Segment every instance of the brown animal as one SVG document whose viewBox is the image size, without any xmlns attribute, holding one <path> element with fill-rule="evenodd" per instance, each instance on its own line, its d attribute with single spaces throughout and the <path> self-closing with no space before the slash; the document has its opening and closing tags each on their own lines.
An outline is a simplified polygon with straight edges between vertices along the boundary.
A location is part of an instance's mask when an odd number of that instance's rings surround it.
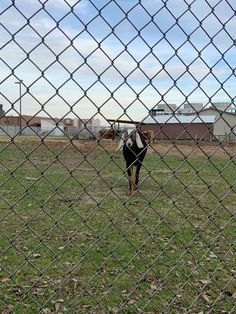
<svg viewBox="0 0 236 314">
<path fill-rule="evenodd" d="M 100 139 L 110 139 L 114 140 L 115 136 L 115 130 L 113 129 L 103 129 L 99 131 L 99 135 Z"/>
<path fill-rule="evenodd" d="M 152 130 L 141 130 L 141 132 L 143 135 L 146 141 L 150 143 L 154 143 L 154 131 Z"/>
</svg>

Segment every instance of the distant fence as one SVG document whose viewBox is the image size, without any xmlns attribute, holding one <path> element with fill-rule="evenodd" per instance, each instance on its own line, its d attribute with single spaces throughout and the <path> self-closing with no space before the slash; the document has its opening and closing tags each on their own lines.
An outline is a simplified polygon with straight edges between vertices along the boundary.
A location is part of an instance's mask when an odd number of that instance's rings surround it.
<svg viewBox="0 0 236 314">
<path fill-rule="evenodd" d="M 22 128 L 20 133 L 20 126 L 4 125 L 0 127 L 0 136 L 6 136 L 13 137 L 19 135 L 24 136 L 57 137 L 65 136 L 66 137 L 78 139 L 94 139 L 99 138 L 99 131 L 103 129 L 107 129 L 109 127 L 105 126 L 94 126 L 76 128 L 74 127 L 69 127 L 65 128 L 65 130 L 61 132 L 58 132 L 58 128 L 55 127 L 54 129 L 50 130 L 43 130 L 42 131 L 40 127 L 31 127 L 27 126 Z"/>
<path fill-rule="evenodd" d="M 219 142 L 230 143 L 228 144 L 232 143 L 236 143 L 236 135 L 233 133 L 229 133 L 231 134 L 220 135 L 216 135 L 215 137 Z"/>
<path fill-rule="evenodd" d="M 110 129 L 106 126 L 93 126 L 77 128 L 73 127 L 66 127 L 62 134 L 57 132 L 57 128 L 50 130 L 46 131 L 42 131 L 40 127 L 23 127 L 20 133 L 20 127 L 18 126 L 5 125 L 0 127 L 0 137 L 5 135 L 11 137 L 17 136 L 17 135 L 21 134 L 21 136 L 28 136 L 51 137 L 59 137 L 64 136 L 69 138 L 80 139 L 86 140 L 99 139 L 99 131 L 103 129 Z M 229 134 L 219 135 L 215 135 L 213 141 L 217 141 L 227 143 L 236 143 L 236 136 L 233 132 Z M 162 140 L 167 140 L 171 139 L 166 135 L 162 137 L 162 132 L 160 135 L 158 132 L 158 139 L 154 137 L 155 141 Z"/>
<path fill-rule="evenodd" d="M 10 137 L 16 136 L 20 134 L 24 136 L 31 136 L 39 134 L 40 130 L 40 128 L 34 127 L 28 127 L 22 128 L 21 133 L 20 131 L 20 127 L 18 126 L 6 125 L 2 125 L 4 126 L 0 126 L 0 136 L 6 135 Z"/>
</svg>

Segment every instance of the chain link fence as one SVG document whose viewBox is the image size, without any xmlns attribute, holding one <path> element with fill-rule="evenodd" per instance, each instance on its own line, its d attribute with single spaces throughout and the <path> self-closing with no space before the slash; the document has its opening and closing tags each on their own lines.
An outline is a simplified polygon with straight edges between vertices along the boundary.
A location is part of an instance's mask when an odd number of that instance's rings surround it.
<svg viewBox="0 0 236 314">
<path fill-rule="evenodd" d="M 236 188 L 235 147 L 236 123 L 235 92 L 235 48 L 236 4 L 234 0 L 47 0 L 2 0 L 0 4 L 0 104 L 0 172 L 1 176 L 0 211 L 0 313 L 202 313 L 235 313 L 236 288 L 235 279 L 235 229 Z M 122 152 L 117 150 L 124 131 L 131 129 L 146 134 L 145 142 L 149 146 L 141 168 L 139 185 L 132 195 L 127 195 L 129 179 Z"/>
</svg>

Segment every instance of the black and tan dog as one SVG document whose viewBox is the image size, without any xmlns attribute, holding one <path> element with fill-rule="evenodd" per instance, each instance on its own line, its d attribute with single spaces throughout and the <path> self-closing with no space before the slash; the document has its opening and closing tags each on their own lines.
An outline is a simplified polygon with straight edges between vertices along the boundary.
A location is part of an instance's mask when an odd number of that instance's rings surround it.
<svg viewBox="0 0 236 314">
<path fill-rule="evenodd" d="M 138 129 L 134 130 L 130 129 L 130 130 L 124 132 L 121 139 L 119 144 L 118 149 L 119 150 L 123 148 L 123 155 L 126 162 L 126 168 L 128 176 L 129 182 L 129 188 L 128 195 L 132 195 L 138 186 L 139 180 L 139 175 L 142 164 L 147 151 L 147 144 L 143 135 Z"/>
</svg>

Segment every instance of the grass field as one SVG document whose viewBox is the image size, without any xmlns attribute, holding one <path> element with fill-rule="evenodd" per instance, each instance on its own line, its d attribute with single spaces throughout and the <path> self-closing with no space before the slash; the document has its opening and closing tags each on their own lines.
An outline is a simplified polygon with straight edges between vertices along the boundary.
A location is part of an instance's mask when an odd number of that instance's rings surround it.
<svg viewBox="0 0 236 314">
<path fill-rule="evenodd" d="M 116 144 L 104 140 L 98 147 L 96 142 L 40 141 L 15 139 L 15 142 L 1 141 L 0 148 L 1 197 L 0 202 L 0 313 L 185 313 L 235 313 L 236 288 L 235 277 L 235 246 L 236 170 L 235 147 L 202 144 L 197 146 L 177 144 L 177 149 L 169 143 L 155 144 L 150 147 L 141 172 L 141 183 L 137 192 L 131 197 L 127 197 L 128 181 L 124 174 L 124 163 L 121 152 L 116 153 Z"/>
</svg>

